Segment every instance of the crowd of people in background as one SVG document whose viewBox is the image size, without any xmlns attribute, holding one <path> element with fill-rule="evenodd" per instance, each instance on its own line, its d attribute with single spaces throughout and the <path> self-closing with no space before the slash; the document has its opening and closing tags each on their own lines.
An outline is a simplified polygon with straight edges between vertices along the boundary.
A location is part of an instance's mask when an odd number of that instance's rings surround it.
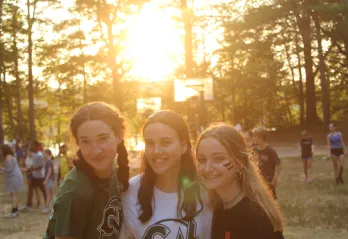
<svg viewBox="0 0 348 239">
<path fill-rule="evenodd" d="M 4 174 L 4 191 L 10 194 L 12 205 L 12 209 L 8 217 L 17 217 L 20 212 L 29 212 L 33 207 L 33 199 L 35 196 L 36 204 L 36 208 L 41 208 L 43 214 L 49 213 L 51 209 L 51 205 L 54 195 L 54 188 L 59 186 L 59 184 L 72 167 L 72 157 L 67 157 L 67 145 L 62 145 L 58 154 L 55 158 L 50 149 L 44 149 L 42 143 L 36 141 L 32 143 L 24 144 L 21 140 L 17 140 L 15 144 L 5 144 L 0 147 L 0 157 L 4 160 L 3 168 L 0 168 L 0 173 Z M 26 202 L 23 202 L 24 206 L 20 208 L 17 206 L 19 205 L 18 194 L 24 190 L 24 185 L 27 185 L 27 193 Z M 41 197 L 45 201 L 41 205 Z"/>
</svg>

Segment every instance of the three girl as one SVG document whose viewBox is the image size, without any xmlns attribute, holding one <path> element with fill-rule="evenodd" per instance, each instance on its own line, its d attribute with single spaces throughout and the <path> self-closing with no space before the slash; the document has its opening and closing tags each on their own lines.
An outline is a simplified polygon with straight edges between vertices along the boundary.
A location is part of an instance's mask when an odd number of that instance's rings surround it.
<svg viewBox="0 0 348 239">
<path fill-rule="evenodd" d="M 129 172 L 127 154 L 123 141 L 124 129 L 124 121 L 117 109 L 103 103 L 90 103 L 80 108 L 71 120 L 70 128 L 79 147 L 78 160 L 74 162 L 75 166 L 63 181 L 55 197 L 45 238 L 88 238 L 153 238 L 158 237 L 170 239 L 185 238 L 244 238 L 282 238 L 282 218 L 276 203 L 259 175 L 256 163 L 248 157 L 247 148 L 241 134 L 230 126 L 215 126 L 204 132 L 197 142 L 198 174 L 196 163 L 194 159 L 187 125 L 181 116 L 171 111 L 160 111 L 150 116 L 144 126 L 143 133 L 145 144 L 143 159 L 143 172 L 128 182 Z M 209 202 L 207 191 L 198 183 L 200 180 L 209 190 Z M 116 154 L 118 166 L 117 171 L 114 165 Z"/>
</svg>

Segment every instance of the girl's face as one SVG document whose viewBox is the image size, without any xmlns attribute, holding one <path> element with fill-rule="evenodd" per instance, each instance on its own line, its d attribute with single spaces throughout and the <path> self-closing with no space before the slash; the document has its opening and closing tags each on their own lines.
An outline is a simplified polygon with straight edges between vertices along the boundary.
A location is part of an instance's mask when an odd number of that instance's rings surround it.
<svg viewBox="0 0 348 239">
<path fill-rule="evenodd" d="M 231 186 L 235 179 L 235 173 L 240 169 L 236 162 L 229 154 L 223 145 L 217 140 L 211 137 L 201 140 L 197 149 L 198 170 L 198 174 L 200 178 L 203 183 L 208 189 L 219 190 L 223 190 L 227 187 L 231 187 Z"/>
<path fill-rule="evenodd" d="M 187 144 L 180 141 L 178 133 L 173 129 L 166 125 L 161 123 L 153 123 L 146 126 L 144 130 L 145 152 L 145 158 L 156 174 L 160 175 L 180 168 L 181 156 L 186 152 L 187 148 Z"/>
<path fill-rule="evenodd" d="M 112 130 L 108 125 L 103 122 L 99 120 L 91 120 L 87 121 L 80 125 L 77 131 L 78 144 L 82 154 L 85 160 L 96 172 L 101 173 L 109 173 L 112 168 L 113 163 L 117 153 L 117 146 L 121 141 L 122 139 L 114 134 Z"/>
<path fill-rule="evenodd" d="M 334 132 L 335 130 L 335 126 L 331 124 L 330 123 L 329 128 L 330 132 Z"/>
<path fill-rule="evenodd" d="M 44 159 L 48 159 L 50 157 L 46 151 L 43 151 L 43 155 Z"/>
</svg>

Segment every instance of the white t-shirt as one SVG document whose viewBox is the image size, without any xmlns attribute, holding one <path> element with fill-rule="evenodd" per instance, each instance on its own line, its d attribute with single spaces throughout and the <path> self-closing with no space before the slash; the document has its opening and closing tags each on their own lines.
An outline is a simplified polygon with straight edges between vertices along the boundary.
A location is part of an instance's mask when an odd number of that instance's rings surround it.
<svg viewBox="0 0 348 239">
<path fill-rule="evenodd" d="M 139 216 L 140 206 L 138 203 L 138 192 L 140 185 L 140 174 L 130 179 L 129 189 L 124 193 L 122 193 L 122 202 L 124 214 L 124 230 L 120 238 L 149 239 L 189 239 L 193 238 L 198 239 L 210 239 L 211 237 L 212 212 L 206 207 L 190 222 L 178 219 L 177 214 L 178 193 L 165 193 L 154 187 L 154 201 L 156 205 L 153 204 L 153 215 L 149 221 L 143 224 L 138 218 Z M 198 211 L 201 207 L 198 202 Z"/>
</svg>

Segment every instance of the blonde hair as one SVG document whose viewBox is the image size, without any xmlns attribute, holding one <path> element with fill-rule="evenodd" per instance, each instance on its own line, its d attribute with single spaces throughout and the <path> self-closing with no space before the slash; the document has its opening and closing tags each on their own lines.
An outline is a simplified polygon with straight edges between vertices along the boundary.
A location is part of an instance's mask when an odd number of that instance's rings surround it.
<svg viewBox="0 0 348 239">
<path fill-rule="evenodd" d="M 253 136 L 261 137 L 264 141 L 267 140 L 267 136 L 268 134 L 267 130 L 263 127 L 256 127 L 258 128 L 254 128 L 252 131 Z"/>
<path fill-rule="evenodd" d="M 302 130 L 301 137 L 308 137 L 309 135 L 308 131 L 304 130 L 303 132 Z"/>
<path fill-rule="evenodd" d="M 219 124 L 211 126 L 201 134 L 197 142 L 196 148 L 196 152 L 201 141 L 206 138 L 213 138 L 219 141 L 225 148 L 231 156 L 236 159 L 236 161 L 239 165 L 242 176 L 239 181 L 246 197 L 257 204 L 265 213 L 270 221 L 275 231 L 283 232 L 283 217 L 277 203 L 274 199 L 268 187 L 260 174 L 256 161 L 251 152 L 248 152 L 245 141 L 240 133 L 233 127 L 227 124 Z M 221 203 L 215 191 L 210 190 L 211 205 L 214 210 L 221 206 Z"/>
</svg>

